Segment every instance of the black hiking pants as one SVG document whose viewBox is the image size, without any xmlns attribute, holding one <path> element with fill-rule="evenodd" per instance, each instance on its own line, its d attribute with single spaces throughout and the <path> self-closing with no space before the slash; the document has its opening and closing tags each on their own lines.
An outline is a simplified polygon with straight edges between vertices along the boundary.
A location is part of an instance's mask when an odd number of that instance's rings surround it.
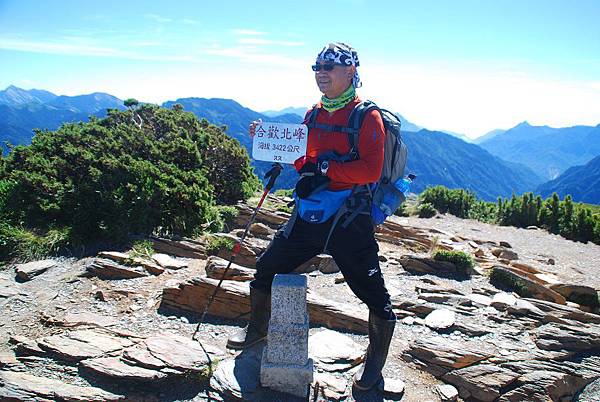
<svg viewBox="0 0 600 402">
<path fill-rule="evenodd" d="M 343 217 L 337 225 L 329 241 L 328 250 L 339 267 L 346 281 L 353 292 L 376 315 L 387 320 L 395 319 L 392 308 L 389 294 L 385 286 L 383 277 L 379 266 L 378 253 L 379 248 L 375 239 L 373 226 L 369 215 L 358 215 L 346 228 L 342 228 Z M 285 226 L 278 231 L 269 246 L 257 261 L 255 279 L 251 282 L 251 286 L 270 294 L 272 281 L 275 275 L 279 273 L 289 273 L 302 264 L 322 252 L 334 218 L 322 224 L 307 223 L 298 216 L 288 237 L 284 236 Z"/>
</svg>

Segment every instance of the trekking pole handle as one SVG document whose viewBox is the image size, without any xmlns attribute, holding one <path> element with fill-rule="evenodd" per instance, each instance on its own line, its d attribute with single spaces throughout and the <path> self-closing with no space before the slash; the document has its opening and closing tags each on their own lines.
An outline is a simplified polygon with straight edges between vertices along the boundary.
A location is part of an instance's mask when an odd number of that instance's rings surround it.
<svg viewBox="0 0 600 402">
<path fill-rule="evenodd" d="M 269 178 L 269 180 L 264 189 L 268 192 L 272 189 L 278 176 L 279 176 L 283 168 L 281 164 L 279 163 L 274 163 L 269 171 L 265 174 L 265 178 Z"/>
</svg>

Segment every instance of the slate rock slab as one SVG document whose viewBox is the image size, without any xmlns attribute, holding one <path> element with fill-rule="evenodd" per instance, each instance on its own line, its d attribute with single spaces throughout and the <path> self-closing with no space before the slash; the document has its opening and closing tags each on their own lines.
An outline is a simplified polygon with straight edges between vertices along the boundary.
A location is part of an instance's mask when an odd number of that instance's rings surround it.
<svg viewBox="0 0 600 402">
<path fill-rule="evenodd" d="M 38 344 L 41 349 L 57 354 L 63 358 L 73 361 L 81 360 L 100 356 L 106 353 L 119 351 L 125 348 L 132 346 L 133 342 L 125 338 L 119 337 L 97 330 L 77 330 L 47 337 L 45 337 L 38 341 Z"/>
<path fill-rule="evenodd" d="M 182 336 L 172 335 L 167 336 L 157 336 L 146 339 L 144 342 L 148 350 L 152 356 L 164 362 L 168 366 L 172 368 L 187 371 L 201 371 L 206 367 L 209 362 L 205 352 L 200 346 L 197 341 Z"/>
<path fill-rule="evenodd" d="M 522 296 L 530 296 L 539 299 L 561 304 L 567 303 L 565 297 L 541 283 L 537 278 L 533 279 L 530 274 L 527 274 L 508 266 L 494 265 L 492 268 L 492 273 L 491 280 L 492 284 L 511 288 Z"/>
<path fill-rule="evenodd" d="M 72 312 L 74 313 L 67 313 L 63 318 L 60 323 L 63 326 L 67 327 L 79 325 L 96 325 L 102 327 L 108 327 L 116 325 L 120 321 L 113 317 L 104 316 L 90 312 L 82 312 L 78 313 Z"/>
<path fill-rule="evenodd" d="M 235 358 L 231 358 L 220 362 L 217 367 L 210 380 L 210 386 L 228 400 L 252 400 L 253 395 L 257 392 L 260 387 L 260 372 L 262 348 L 254 348 L 244 351 Z"/>
<path fill-rule="evenodd" d="M 405 271 L 415 274 L 428 274 L 445 276 L 446 275 L 453 275 L 457 274 L 457 269 L 455 264 L 445 261 L 436 261 L 431 258 L 406 255 L 400 258 L 399 261 Z"/>
<path fill-rule="evenodd" d="M 142 266 L 130 266 L 122 265 L 110 259 L 97 258 L 89 265 L 86 268 L 88 275 L 96 276 L 101 279 L 130 279 L 148 276 L 150 274 Z"/>
<path fill-rule="evenodd" d="M 19 287 L 21 285 L 11 280 L 6 280 L 2 278 L 0 278 L 0 298 L 8 298 L 16 295 L 19 294 Z"/>
<path fill-rule="evenodd" d="M 483 349 L 480 343 L 467 341 L 449 339 L 440 336 L 430 337 L 417 339 L 410 347 L 407 352 L 403 357 L 407 360 L 415 359 L 423 365 L 423 369 L 438 377 L 454 369 L 458 369 L 470 366 L 495 355 L 495 349 L 488 347 Z"/>
<path fill-rule="evenodd" d="M 47 259 L 45 260 L 35 261 L 23 264 L 18 264 L 16 267 L 16 274 L 18 279 L 22 281 L 28 281 L 32 279 L 32 278 L 45 272 L 58 264 L 55 260 Z"/>
<path fill-rule="evenodd" d="M 253 223 L 250 228 L 250 233 L 251 233 L 256 236 L 261 237 L 267 237 L 273 235 L 275 232 L 275 230 L 264 224 L 265 223 Z"/>
<path fill-rule="evenodd" d="M 145 368 L 127 364 L 118 357 L 107 357 L 105 358 L 99 358 L 84 360 L 80 363 L 82 367 L 91 371 L 96 374 L 109 377 L 114 379 L 138 381 L 153 381 L 163 379 L 168 375 L 159 371 Z"/>
<path fill-rule="evenodd" d="M 438 384 L 435 389 L 440 398 L 442 402 L 449 402 L 456 401 L 459 395 L 458 390 L 453 386 L 449 384 Z"/>
<path fill-rule="evenodd" d="M 490 305 L 498 310 L 503 311 L 507 309 L 508 307 L 516 305 L 517 299 L 514 295 L 504 292 L 500 292 L 495 294 L 492 298 Z"/>
<path fill-rule="evenodd" d="M 235 263 L 229 264 L 229 261 L 217 256 L 209 256 L 206 262 L 205 269 L 207 277 L 220 280 L 225 272 L 228 265 L 230 269 L 227 269 L 225 279 L 239 281 L 248 281 L 253 279 L 256 270 L 244 267 Z"/>
<path fill-rule="evenodd" d="M 13 371 L 23 371 L 22 363 L 19 362 L 12 351 L 7 352 L 0 352 L 0 369 L 8 370 Z"/>
<path fill-rule="evenodd" d="M 586 386 L 574 400 L 576 402 L 596 402 L 600 400 L 600 377 L 598 379 Z"/>
<path fill-rule="evenodd" d="M 456 320 L 456 313 L 448 309 L 437 309 L 428 314 L 425 319 L 425 324 L 426 326 L 435 330 L 444 330 L 449 328 L 453 326 Z"/>
<path fill-rule="evenodd" d="M 365 351 L 363 347 L 355 342 L 349 337 L 333 330 L 325 329 L 314 334 L 309 337 L 309 356 L 313 359 L 315 367 L 329 372 L 344 371 L 349 369 L 361 363 Z"/>
<path fill-rule="evenodd" d="M 586 379 L 565 373 L 548 370 L 537 370 L 526 373 L 519 377 L 516 383 L 518 386 L 501 396 L 497 402 L 519 402 L 521 401 L 538 402 L 572 400 L 576 393 L 588 383 Z"/>
<path fill-rule="evenodd" d="M 328 373 L 316 373 L 313 381 L 312 388 L 315 389 L 318 383 L 319 391 L 328 401 L 338 401 L 347 400 L 347 390 L 349 382 L 346 378 L 342 377 L 340 378 Z"/>
<path fill-rule="evenodd" d="M 404 381 L 397 379 L 393 379 L 385 378 L 384 383 L 383 394 L 387 399 L 396 400 L 400 400 L 403 396 L 405 388 L 405 384 Z"/>
<path fill-rule="evenodd" d="M 166 363 L 163 361 L 153 356 L 144 345 L 139 345 L 139 344 L 135 346 L 124 351 L 121 357 L 124 362 L 133 365 L 149 369 L 153 369 L 158 370 L 162 369 L 166 367 Z"/>
<path fill-rule="evenodd" d="M 6 371 L 0 371 L 0 383 L 4 385 L 0 389 L 0 400 L 16 400 L 27 401 L 58 400 L 70 402 L 99 402 L 124 400 L 124 396 L 111 393 L 95 387 L 83 387 L 71 385 L 58 380 L 21 373 Z"/>
<path fill-rule="evenodd" d="M 319 271 L 324 274 L 330 274 L 340 272 L 340 269 L 332 257 L 327 255 L 323 255 L 322 257 L 323 257 L 320 261 L 318 267 Z"/>
<path fill-rule="evenodd" d="M 179 260 L 174 258 L 167 254 L 160 253 L 152 254 L 152 259 L 159 265 L 164 268 L 177 270 L 188 266 L 188 262 Z"/>
<path fill-rule="evenodd" d="M 578 284 L 554 284 L 550 288 L 566 298 L 567 300 L 591 307 L 599 307 L 599 298 L 598 291 L 592 287 Z"/>
<path fill-rule="evenodd" d="M 584 351 L 600 348 L 600 326 L 581 324 L 577 326 L 565 325 L 553 323 L 549 323 L 540 327 L 535 330 L 536 337 L 535 341 L 537 346 L 541 349 L 547 350 Z"/>
<path fill-rule="evenodd" d="M 491 305 L 492 299 L 488 296 L 480 294 L 474 293 L 471 294 L 467 296 L 471 301 L 473 305 L 475 305 L 486 306 L 486 307 Z"/>
<path fill-rule="evenodd" d="M 491 253 L 495 256 L 500 259 L 513 260 L 518 260 L 519 257 L 517 253 L 511 250 L 507 250 L 506 248 L 502 248 L 498 247 L 500 248 L 492 248 Z"/>
<path fill-rule="evenodd" d="M 458 388 L 461 397 L 465 399 L 472 398 L 483 401 L 494 401 L 501 396 L 501 390 L 508 386 L 517 379 L 520 375 L 508 370 L 494 365 L 486 364 L 478 364 L 468 367 L 452 371 L 443 375 L 443 380 L 452 384 Z"/>
</svg>

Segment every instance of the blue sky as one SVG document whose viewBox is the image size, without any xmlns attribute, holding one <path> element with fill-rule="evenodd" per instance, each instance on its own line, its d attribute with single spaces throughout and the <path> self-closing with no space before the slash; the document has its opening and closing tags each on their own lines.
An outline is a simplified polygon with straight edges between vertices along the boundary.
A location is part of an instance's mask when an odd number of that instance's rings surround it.
<svg viewBox="0 0 600 402">
<path fill-rule="evenodd" d="M 451 130 L 474 137 L 496 128 L 509 128 L 524 120 L 537 125 L 565 126 L 600 123 L 600 1 L 588 0 L 568 1 L 490 1 L 382 1 L 344 0 L 289 2 L 205 1 L 60 1 L 0 0 L 0 89 L 12 84 L 28 89 L 37 88 L 68 95 L 105 91 L 121 98 L 133 97 L 157 103 L 187 96 L 232 98 L 255 110 L 278 109 L 290 106 L 309 106 L 320 98 L 310 66 L 321 47 L 329 41 L 344 41 L 356 47 L 361 63 L 359 70 L 364 85 L 359 94 L 401 114 L 413 122 L 427 128 Z"/>
</svg>

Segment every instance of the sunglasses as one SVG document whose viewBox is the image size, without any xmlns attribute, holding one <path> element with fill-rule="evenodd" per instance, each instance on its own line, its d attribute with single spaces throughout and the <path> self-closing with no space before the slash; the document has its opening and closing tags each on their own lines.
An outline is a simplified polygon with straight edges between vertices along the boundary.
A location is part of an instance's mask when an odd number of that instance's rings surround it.
<svg viewBox="0 0 600 402">
<path fill-rule="evenodd" d="M 321 71 L 322 68 L 325 71 L 329 72 L 333 70 L 335 66 L 335 64 L 316 64 L 311 66 L 312 70 L 315 72 Z"/>
</svg>

